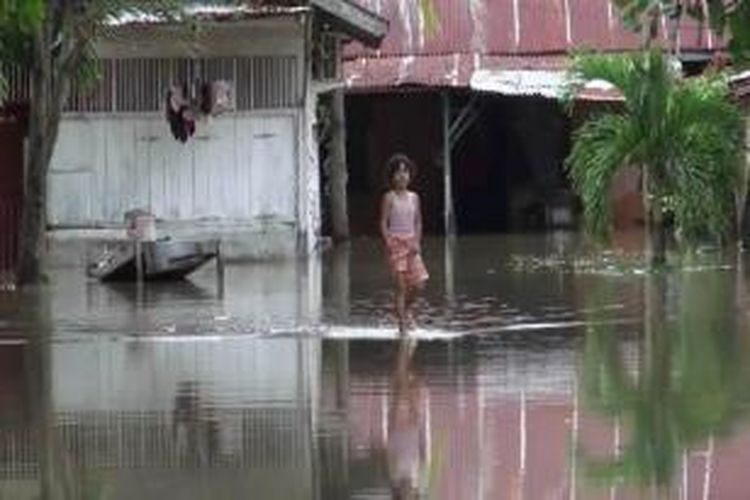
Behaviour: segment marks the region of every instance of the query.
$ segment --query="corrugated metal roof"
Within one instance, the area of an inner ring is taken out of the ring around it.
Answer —
[[[211,22],[228,22],[267,17],[296,15],[314,11],[321,21],[347,36],[370,46],[377,46],[387,32],[388,25],[387,21],[353,0],[248,0],[244,3],[234,4],[218,3],[207,1],[197,1],[185,4],[177,13],[175,18]],[[119,15],[111,16],[107,19],[107,29],[102,36],[112,36],[113,32],[124,28],[148,28],[154,25],[167,24],[175,21],[174,17],[166,14],[161,15],[136,9],[128,9],[122,11]]]
[[[640,44],[639,36],[624,28],[617,11],[608,0],[433,0],[439,21],[437,29],[432,33],[416,0],[357,0],[363,5],[389,20],[391,29],[378,50],[367,50],[355,43],[347,49],[345,69],[348,85],[354,89],[388,88],[408,84],[433,86],[468,87],[475,72],[483,70],[563,70],[570,50],[588,47],[608,51],[623,51],[638,48]],[[682,24],[679,37],[684,52],[711,51],[721,45],[708,28],[687,19]],[[665,19],[661,31],[663,37],[667,25]]]
[[[346,85],[353,90],[384,89],[402,86],[469,87],[474,74],[482,69],[501,68],[508,70],[527,70],[564,71],[567,57],[563,55],[524,56],[520,55],[496,56],[484,56],[469,54],[454,53],[445,55],[411,55],[383,57],[371,57],[363,56],[348,60],[345,64]]]
[[[184,15],[189,19],[207,21],[233,21],[262,16],[281,15],[292,15],[307,12],[309,7],[302,5],[297,5],[284,2],[278,3],[270,1],[249,4],[235,5],[214,4],[206,2],[200,2],[188,5],[183,8]],[[107,21],[107,25],[113,27],[148,25],[167,23],[171,21],[169,17],[148,13],[140,12],[136,10],[128,10],[117,16],[111,16]]]

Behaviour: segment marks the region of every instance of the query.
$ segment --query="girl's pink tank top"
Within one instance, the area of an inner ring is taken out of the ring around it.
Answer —
[[[413,235],[415,232],[415,197],[411,192],[406,196],[393,195],[392,198],[388,222],[388,229],[389,233],[400,235]]]

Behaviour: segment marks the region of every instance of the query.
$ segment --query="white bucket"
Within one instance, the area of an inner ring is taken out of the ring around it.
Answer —
[[[156,219],[153,214],[143,213],[139,213],[128,218],[127,225],[127,234],[129,238],[144,241],[156,241]]]

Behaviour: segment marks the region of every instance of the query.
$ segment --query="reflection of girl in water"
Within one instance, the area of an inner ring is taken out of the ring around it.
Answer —
[[[427,475],[429,452],[429,423],[427,407],[427,390],[423,387],[412,369],[412,356],[417,344],[413,341],[405,338],[400,341],[392,388],[393,397],[389,404],[388,413],[387,456],[389,481],[393,500],[410,500],[424,498],[427,492]]]

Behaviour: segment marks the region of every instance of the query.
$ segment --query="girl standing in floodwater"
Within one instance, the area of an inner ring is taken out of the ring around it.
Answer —
[[[391,189],[382,197],[380,215],[380,231],[388,253],[389,265],[394,279],[395,289],[395,309],[400,333],[405,333],[408,327],[413,326],[413,313],[412,308],[418,292],[422,289],[428,277],[421,255],[422,221],[419,196],[408,188],[410,183],[416,172],[416,166],[406,155],[396,154],[387,163],[388,178]]]

